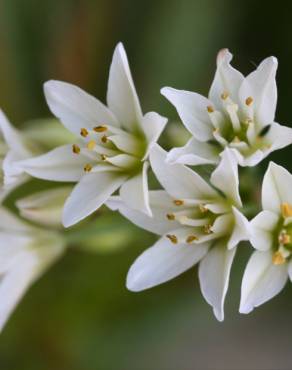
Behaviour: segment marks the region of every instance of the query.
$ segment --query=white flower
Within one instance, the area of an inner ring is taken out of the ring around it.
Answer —
[[[22,183],[26,180],[27,176],[24,174],[22,169],[17,164],[19,160],[27,158],[31,156],[30,150],[28,149],[24,139],[22,138],[20,133],[14,128],[11,125],[4,113],[0,109],[0,201],[4,199],[4,197],[8,195],[9,192]]]
[[[252,255],[247,265],[243,278],[241,292],[240,312],[246,314],[275,296],[282,290],[289,277],[292,282],[292,175],[282,167],[271,162],[264,178],[262,189],[262,201],[263,211],[256,216],[251,222],[251,244],[257,249]]]
[[[243,166],[253,166],[257,164],[271,152],[284,147],[292,143],[292,129],[274,122],[277,99],[277,90],[275,78],[277,67],[277,59],[273,57],[266,58],[254,72],[250,73],[246,78],[229,64],[233,55],[226,49],[219,51],[217,59],[217,69],[214,80],[209,93],[209,99],[195,93],[166,87],[161,90],[162,94],[175,106],[180,117],[185,126],[193,136],[184,147],[171,150],[168,156],[168,160],[173,163],[181,163],[190,165],[207,164],[216,164],[219,160],[218,154],[226,147],[233,148],[239,164]]]
[[[33,222],[43,226],[56,228],[60,228],[62,225],[61,218],[62,220],[62,212],[65,201],[68,196],[72,190],[72,187],[65,186],[67,187],[60,187],[42,191],[20,199],[16,201],[16,205],[18,209],[21,216],[26,219]]]
[[[223,305],[229,282],[230,271],[237,245],[240,241],[248,239],[248,222],[238,209],[242,206],[238,190],[238,172],[236,160],[228,148],[223,152],[221,162],[210,178],[211,186],[195,172],[180,164],[170,164],[165,161],[166,153],[157,144],[150,153],[150,163],[157,178],[165,190],[150,191],[150,203],[153,214],[153,218],[129,208],[119,197],[112,197],[106,204],[112,209],[117,209],[135,224],[145,229],[162,236],[155,245],[144,252],[134,263],[130,269],[127,279],[127,288],[133,291],[140,291],[170,280],[193,266],[200,261],[199,272],[199,277],[202,293],[209,304],[213,306],[214,313],[217,319],[222,321],[224,317]]]
[[[22,163],[24,169],[33,176],[44,179],[56,181],[67,181],[78,182],[64,206],[63,223],[65,227],[75,224],[96,210],[119,188],[121,196],[128,206],[151,215],[148,198],[147,172],[148,164],[147,158],[149,151],[160,135],[168,120],[153,111],[143,115],[131,75],[126,55],[122,44],[118,44],[115,50],[110,70],[107,97],[108,108],[98,100],[76,87],[67,83],[55,81],[50,81],[45,84],[45,93],[48,104],[52,112],[61,120],[65,127],[80,138],[81,142],[72,146],[66,145],[58,148],[46,154]]]
[[[59,236],[51,231],[49,232],[31,227],[19,220],[4,208],[0,208],[0,217],[1,221],[0,226],[0,331],[2,329],[17,304],[31,284],[64,252],[64,246],[62,240]]]

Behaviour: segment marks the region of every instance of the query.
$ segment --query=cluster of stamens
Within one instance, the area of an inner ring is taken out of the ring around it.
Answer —
[[[209,210],[204,204],[187,204],[191,201],[186,200],[176,199],[173,200],[173,204],[178,207],[186,206],[182,212],[180,209],[176,212],[168,213],[167,212],[166,217],[169,221],[176,221],[185,226],[196,227],[200,229],[202,233],[207,235],[212,233],[212,225],[210,222],[210,218],[206,217]],[[190,233],[185,239],[184,243],[190,244],[194,242],[199,240],[199,236],[194,233]],[[177,236],[173,234],[167,234],[166,237],[174,244],[178,244],[179,240]],[[199,211],[199,217],[192,217],[192,210]]]
[[[291,233],[288,229],[292,215],[292,207],[290,204],[286,203],[282,203],[281,206],[281,211],[283,219],[284,220],[283,225],[280,230],[277,237],[278,249],[274,252],[272,260],[274,265],[281,265],[285,263],[288,257],[289,258],[290,257],[292,244],[292,240]]]

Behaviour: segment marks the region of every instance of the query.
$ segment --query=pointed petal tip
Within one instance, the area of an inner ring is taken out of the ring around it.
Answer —
[[[230,52],[228,48],[224,48],[220,50],[219,51],[217,55],[217,65],[219,65],[226,60],[228,62],[230,62],[231,61],[233,56]]]
[[[219,322],[223,322],[224,320],[224,314],[223,310],[218,310],[217,308],[213,307],[213,312],[216,318]]]

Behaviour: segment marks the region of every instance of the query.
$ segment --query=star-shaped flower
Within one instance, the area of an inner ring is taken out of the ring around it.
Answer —
[[[26,144],[20,133],[14,128],[12,126],[3,112],[0,109],[0,202],[7,196],[9,192],[22,183],[27,179],[27,175],[24,174],[22,169],[18,165],[18,161],[27,158],[31,156],[31,153]]]
[[[2,329],[17,304],[31,284],[64,252],[64,245],[61,237],[51,231],[48,232],[40,229],[29,226],[17,218],[1,206],[0,211],[0,217],[1,221],[0,226],[0,295],[1,299],[0,304],[0,331]]]
[[[227,149],[223,152],[221,162],[210,177],[211,186],[194,171],[180,164],[170,164],[166,162],[166,152],[157,145],[152,150],[150,156],[151,165],[156,176],[160,183],[166,190],[150,191],[150,202],[153,213],[153,218],[129,208],[119,197],[113,197],[107,203],[110,208],[117,209],[127,218],[140,227],[162,236],[155,245],[144,252],[134,263],[130,269],[127,279],[127,288],[133,291],[140,291],[168,281],[192,267],[200,261],[199,272],[199,277],[202,293],[209,304],[213,306],[214,313],[217,319],[222,321],[224,317],[223,309],[225,297],[228,287],[231,267],[236,251],[236,247],[240,241],[248,239],[249,226],[246,217],[237,209],[241,207],[241,201],[238,189],[238,172],[236,160],[231,152]]]
[[[181,163],[190,165],[207,164],[216,164],[219,160],[219,153],[227,147],[232,148],[241,166],[254,166],[274,150],[280,149],[292,143],[292,129],[274,122],[277,99],[277,88],[275,78],[277,67],[277,59],[273,57],[266,58],[254,72],[245,77],[230,65],[232,54],[225,49],[219,52],[217,59],[217,69],[213,83],[210,90],[208,98],[193,92],[178,90],[168,87],[163,88],[161,92],[175,107],[184,125],[193,136],[184,147],[171,150],[168,156],[168,160],[173,163]]]
[[[59,147],[44,155],[22,162],[23,168],[31,175],[39,178],[56,181],[78,182],[65,204],[63,215],[63,224],[67,227],[77,223],[100,207],[116,190],[120,188],[120,195],[129,207],[140,210],[150,215],[151,211],[149,207],[147,178],[148,154],[152,146],[158,139],[168,120],[153,111],[143,115],[131,75],[126,55],[122,44],[118,44],[115,50],[110,70],[107,95],[108,108],[98,100],[80,89],[67,83],[56,81],[50,81],[45,84],[45,93],[48,104],[52,112],[61,120],[65,127],[76,135],[80,141],[72,146],[68,145]]]
[[[292,282],[292,214],[292,175],[284,168],[271,162],[264,178],[262,189],[262,201],[263,211],[256,216],[251,222],[251,242],[256,250],[252,255],[247,265],[243,278],[241,292],[240,312],[246,314],[250,312],[255,308],[269,300],[279,293],[283,288],[289,277]]]

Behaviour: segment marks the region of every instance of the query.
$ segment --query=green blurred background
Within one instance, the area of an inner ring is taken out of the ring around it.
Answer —
[[[238,315],[240,282],[244,266],[251,250],[247,244],[240,248],[232,273],[230,289],[226,302],[226,320],[218,324],[200,293],[195,268],[173,281],[143,293],[129,293],[125,287],[125,277],[131,262],[156,239],[115,215],[98,224],[101,233],[97,243],[90,248],[95,253],[87,253],[73,249],[30,289],[0,336],[0,370],[104,370],[233,369],[290,369],[292,364],[291,335],[292,289],[288,286],[281,295],[258,309],[248,316]],[[23,122],[37,118],[50,116],[42,92],[42,83],[51,78],[65,80],[76,84],[102,99],[105,97],[108,72],[113,50],[118,40],[124,43],[144,111],[155,110],[174,119],[178,119],[174,110],[158,92],[165,85],[207,93],[213,76],[217,50],[227,46],[235,55],[234,65],[247,74],[266,56],[273,55],[279,58],[280,66],[278,75],[279,97],[277,121],[292,126],[291,99],[292,24],[287,2],[264,2],[224,0],[158,0],[154,1],[108,0],[0,0],[0,104],[12,121],[20,127]],[[269,157],[291,170],[291,148]],[[259,167],[263,174],[267,161]]]

